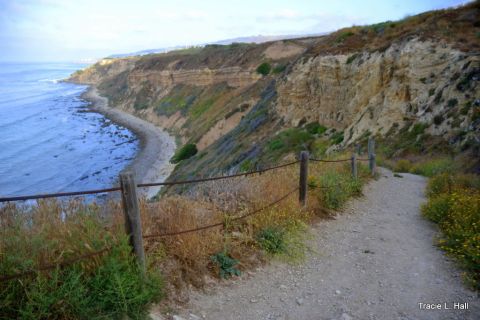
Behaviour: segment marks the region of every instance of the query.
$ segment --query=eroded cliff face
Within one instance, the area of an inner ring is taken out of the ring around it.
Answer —
[[[129,58],[109,59],[103,59],[98,62],[92,66],[80,71],[76,72],[70,77],[69,81],[85,84],[97,85],[102,82],[115,77],[119,74],[123,72],[128,72],[132,70],[139,57],[133,57]]]
[[[465,128],[472,124],[467,114],[462,115],[458,107],[463,106],[479,95],[478,88],[470,92],[458,88],[458,83],[468,77],[479,76],[479,57],[459,51],[446,44],[412,39],[391,45],[385,52],[359,52],[348,55],[326,55],[313,57],[296,63],[288,75],[277,85],[278,99],[276,110],[283,119],[292,126],[297,126],[301,123],[317,121],[322,124],[345,132],[345,143],[353,142],[367,132],[384,136],[391,130],[415,122],[430,124],[429,133],[433,135],[451,134],[453,128]],[[444,118],[440,123],[432,123],[435,116]]]
[[[301,148],[314,152],[343,148],[372,136],[393,141],[399,137],[408,141],[394,144],[392,154],[438,152],[431,145],[449,146],[440,152],[461,152],[474,149],[474,158],[480,148],[480,57],[478,53],[480,49],[480,4],[474,3],[457,9],[429,12],[396,22],[387,22],[369,26],[346,28],[325,36],[286,40],[260,44],[234,44],[226,46],[215,45],[162,54],[120,59],[108,59],[72,76],[73,81],[97,85],[101,93],[109,98],[110,107],[120,108],[169,130],[185,142],[195,143],[200,150],[197,155],[180,163],[172,178],[185,178],[192,174],[209,174],[260,165],[292,157]],[[307,125],[321,125],[329,129],[320,134],[308,132]],[[257,73],[257,66],[267,62],[272,70],[267,76]],[[280,135],[286,141],[274,141]]]

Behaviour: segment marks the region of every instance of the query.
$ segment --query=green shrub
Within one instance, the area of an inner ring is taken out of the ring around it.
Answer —
[[[444,117],[441,115],[436,115],[435,117],[434,115],[433,121],[435,125],[439,125],[444,121]]]
[[[185,145],[175,152],[174,156],[171,158],[170,162],[175,164],[180,162],[181,161],[189,158],[195,155],[198,151],[195,144],[189,144]]]
[[[469,111],[472,106],[472,102],[471,101],[467,101],[464,106],[460,111],[460,114],[463,115],[467,115]]]
[[[460,262],[467,272],[465,276],[468,283],[478,290],[480,290],[480,187],[480,177],[471,175],[457,175],[441,174],[430,179],[427,188],[428,202],[422,206],[422,212],[425,217],[432,221],[438,223],[442,232],[442,237],[438,242],[439,246],[449,254],[455,257]]]
[[[412,168],[412,164],[409,160],[405,159],[400,159],[402,160],[398,160],[395,165],[395,169],[393,169],[397,172],[410,172],[411,168]]]
[[[269,149],[272,151],[278,150],[283,148],[285,145],[283,141],[278,139],[271,141],[268,145]]]
[[[351,196],[361,195],[362,183],[360,179],[352,179],[350,174],[343,174],[333,171],[329,171],[319,177],[321,192],[320,197],[325,207],[329,209],[340,209]]]
[[[435,94],[435,90],[436,89],[433,88],[429,89],[429,93],[428,91],[429,96],[433,96]]]
[[[458,104],[458,100],[455,98],[451,98],[453,99],[449,99],[447,102],[447,106],[450,108],[456,106]]]
[[[322,135],[327,129],[325,126],[321,125],[317,122],[313,122],[306,125],[305,128],[310,134],[315,134]]]
[[[159,300],[162,294],[162,282],[160,277],[150,272],[143,276],[138,267],[131,253],[131,249],[125,235],[112,250],[103,257],[98,258],[93,268],[92,263],[81,261],[65,268],[58,268],[51,271],[40,272],[31,276],[5,283],[0,290],[0,318],[23,319],[108,319],[113,318],[118,319],[126,317],[133,319],[142,319],[146,317],[149,303]],[[2,261],[2,274],[6,261]]]
[[[253,170],[253,165],[252,161],[253,160],[247,159],[240,164],[240,168],[239,168],[241,172],[246,172],[252,170]]]
[[[262,249],[271,254],[276,254],[285,253],[286,251],[285,234],[287,233],[282,228],[276,227],[268,227],[263,229],[258,233],[256,238]]]
[[[478,175],[468,174],[457,174],[453,175],[450,173],[442,173],[434,176],[429,179],[427,186],[426,193],[428,197],[433,197],[439,195],[443,193],[451,193],[453,189],[458,188],[464,188],[469,189],[480,190],[480,178]]]
[[[423,215],[430,220],[434,222],[438,223],[444,220],[449,212],[451,208],[450,195],[448,194],[440,194],[435,197],[431,198],[428,202],[422,206],[421,210]]]
[[[435,159],[428,161],[422,162],[413,166],[411,170],[412,173],[419,174],[427,177],[431,177],[439,174],[451,172],[455,169],[454,161],[450,159],[446,158],[440,159]]]
[[[339,144],[344,140],[344,136],[343,132],[335,132],[330,138],[330,140],[333,145],[335,144]]]
[[[226,253],[228,252],[223,251],[211,256],[211,260],[217,264],[219,268],[219,273],[221,278],[225,279],[230,277],[234,275],[239,276],[241,273],[239,269],[238,269],[234,267],[238,264],[238,260],[232,258]]]
[[[269,74],[271,70],[271,66],[268,62],[264,62],[257,67],[256,71],[260,74],[264,75],[265,76]]]
[[[321,139],[317,139],[311,143],[310,148],[311,152],[314,157],[320,157],[324,156],[330,144],[326,141]]]
[[[293,151],[297,152],[305,149],[308,145],[314,138],[310,133],[301,128],[290,128],[285,130],[284,130],[278,134],[267,144],[267,148],[271,151],[275,151],[283,153]]]

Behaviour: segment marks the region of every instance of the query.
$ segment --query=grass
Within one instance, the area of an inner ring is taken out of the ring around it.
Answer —
[[[4,283],[0,287],[0,319],[91,319],[122,318],[127,316],[132,319],[145,319],[149,304],[161,298],[163,282],[158,273],[150,269],[143,277],[131,253],[126,236],[116,228],[111,228],[99,218],[99,208],[94,205],[82,205],[75,201],[63,206],[55,200],[42,201],[30,208],[8,205],[0,210],[1,239],[0,274],[8,275],[62,261],[108,247],[113,248],[106,253],[87,260],[83,260],[64,268],[57,268],[50,271],[40,272]]]
[[[419,174],[427,177],[431,177],[439,174],[453,172],[455,169],[455,164],[453,160],[449,158],[440,158],[436,159],[426,160],[413,165],[409,172]]]
[[[480,290],[480,213],[480,177],[473,175],[458,175],[443,173],[432,177],[429,181],[427,188],[428,202],[422,206],[422,214],[428,219],[438,224],[442,232],[441,236],[438,240],[438,245],[450,255],[456,258],[456,259],[466,271],[464,278],[467,283],[477,290]]]
[[[320,188],[325,188],[320,196],[325,208],[337,210],[342,208],[348,199],[353,196],[357,196],[361,194],[362,183],[361,180],[355,179],[352,178],[350,173],[340,173],[333,171],[322,174],[318,179]]]

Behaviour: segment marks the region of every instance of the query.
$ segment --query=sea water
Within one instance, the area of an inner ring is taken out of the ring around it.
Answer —
[[[88,103],[79,97],[88,87],[60,81],[86,65],[59,63],[22,63],[0,63],[0,197],[84,190],[109,187],[116,183],[119,172],[133,160],[139,148],[139,142],[132,132],[112,122],[101,115],[90,111]]]

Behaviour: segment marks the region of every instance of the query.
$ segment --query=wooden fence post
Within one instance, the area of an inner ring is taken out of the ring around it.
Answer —
[[[306,151],[302,151],[300,154],[300,164],[299,185],[299,200],[301,205],[305,207],[306,206],[307,190],[308,167],[309,153]]]
[[[374,138],[370,137],[369,136],[368,143],[368,156],[371,157],[369,156],[375,153],[375,142]]]
[[[357,163],[356,159],[356,155],[354,152],[351,157],[351,161],[352,177],[355,179],[359,178],[358,177]]]
[[[376,156],[374,153],[370,155],[369,160],[369,168],[372,175],[373,176],[375,175],[376,165]]]
[[[140,268],[142,272],[145,272],[145,257],[143,243],[141,221],[137,195],[137,189],[134,177],[133,172],[129,171],[120,172],[120,181],[122,197],[122,201],[124,212],[126,233],[128,234],[130,244],[138,262]]]
[[[376,162],[375,155],[375,142],[374,138],[370,137],[369,136],[368,143],[368,150],[369,168],[372,175],[372,177],[375,173],[375,167],[376,165],[375,160]]]

